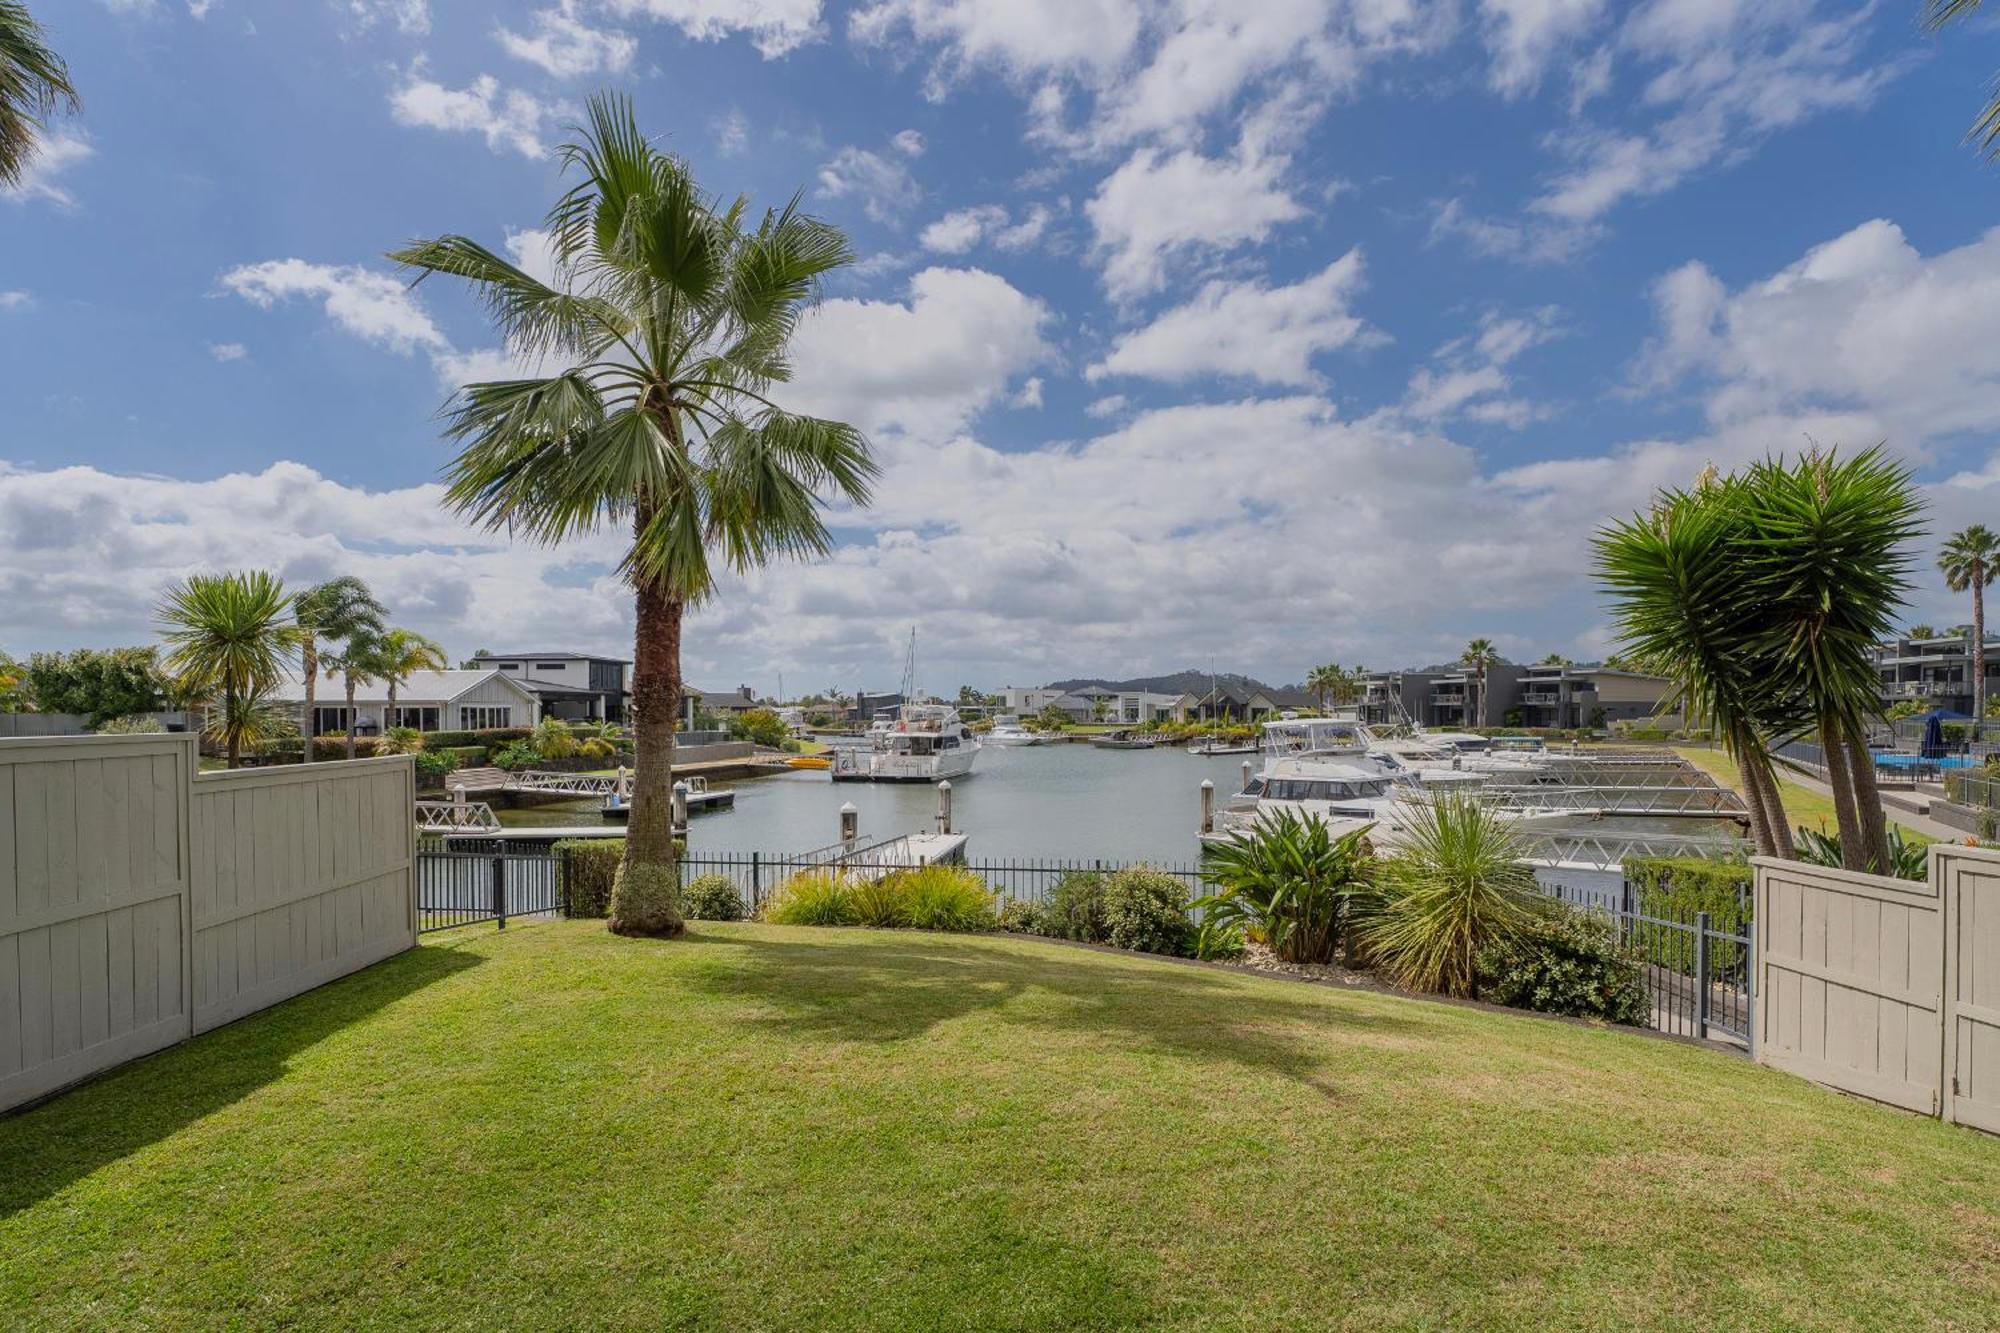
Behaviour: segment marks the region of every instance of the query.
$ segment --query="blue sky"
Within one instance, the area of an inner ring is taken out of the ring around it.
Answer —
[[[411,237],[461,230],[535,259],[537,223],[562,186],[552,151],[589,92],[616,87],[711,187],[775,204],[798,188],[864,255],[802,332],[795,402],[867,426],[887,469],[875,509],[835,515],[843,545],[833,560],[735,580],[689,627],[690,676],[703,684],[893,681],[914,622],[931,688],[1221,665],[1289,681],[1328,657],[1387,666],[1447,657],[1476,633],[1521,656],[1605,649],[1584,544],[1593,525],[1700,469],[1798,445],[1891,443],[1927,483],[1940,527],[1993,515],[2000,380],[2000,177],[1958,141],[2000,56],[1993,22],[1926,36],[1914,5],[1704,0],[1276,0],[1253,6],[1158,0],[542,0],[516,5],[437,0],[48,0],[32,6],[76,75],[85,111],[57,124],[28,184],[0,205],[0,649],[139,641],[161,585],[194,569],[265,563],[298,580],[356,571],[447,648],[629,645],[629,603],[608,572],[614,539],[550,553],[465,529],[437,506],[438,410],[453,384],[512,364],[470,302],[438,283],[408,291],[381,252]],[[1959,608],[1927,578],[1911,617],[1948,622]]]

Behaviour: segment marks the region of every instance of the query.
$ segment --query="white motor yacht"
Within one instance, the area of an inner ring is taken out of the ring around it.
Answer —
[[[1041,733],[1028,730],[1016,721],[1005,721],[997,723],[982,737],[982,744],[1006,747],[1040,746],[1048,743],[1048,738]]]
[[[1205,842],[1234,840],[1253,828],[1261,816],[1278,809],[1328,824],[1336,835],[1369,826],[1378,846],[1392,847],[1404,838],[1416,813],[1445,783],[1432,783],[1395,755],[1376,752],[1378,744],[1366,727],[1356,721],[1317,719],[1266,723],[1263,734],[1264,767],[1245,788],[1216,811],[1213,830],[1202,835]],[[1573,811],[1507,811],[1500,814],[1511,823],[1551,822],[1572,817]]]
[[[934,782],[965,777],[972,773],[979,741],[953,706],[941,704],[913,704],[900,707],[893,721],[885,719],[869,733],[870,746],[835,750],[830,775],[834,781]]]

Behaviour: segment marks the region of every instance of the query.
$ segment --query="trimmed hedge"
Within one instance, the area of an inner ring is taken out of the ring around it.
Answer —
[[[1637,908],[1643,914],[1692,923],[1697,912],[1709,912],[1714,929],[1736,931],[1747,925],[1752,917],[1754,870],[1747,864],[1691,857],[1679,858],[1633,858],[1624,863],[1624,875],[1637,891]]]
[[[563,868],[562,895],[567,915],[574,918],[603,918],[607,916],[614,880],[624,854],[625,842],[623,838],[585,839],[558,841],[552,848]]]
[[[1142,865],[1118,870],[1104,883],[1103,910],[1107,930],[1105,942],[1115,947],[1159,954],[1187,957],[1194,949],[1194,931],[1188,910],[1188,887],[1178,878]]]
[[[690,920],[737,921],[744,917],[744,903],[733,882],[725,875],[711,873],[698,876],[687,884],[682,892],[685,916]]]

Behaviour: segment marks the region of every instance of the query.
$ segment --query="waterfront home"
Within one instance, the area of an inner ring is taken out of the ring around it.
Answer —
[[[1884,709],[1896,704],[1917,701],[1970,715],[1975,705],[1971,627],[1961,627],[1919,638],[1903,637],[1877,645],[1873,653],[1882,683],[1881,696]],[[2000,638],[1989,635],[1985,648],[1988,699],[2000,698]]]
[[[1484,713],[1488,724],[1552,728],[1591,727],[1657,715],[1671,683],[1660,677],[1598,666],[1501,664],[1488,668],[1486,686],[1492,696]],[[1463,667],[1435,667],[1419,670],[1372,672],[1363,676],[1360,719],[1377,726],[1407,722],[1436,727],[1478,724],[1477,672]]]
[[[1064,696],[1065,691],[1059,689],[1004,686],[1001,691],[1004,711],[1025,718],[1035,716]]]
[[[424,732],[531,726],[542,716],[542,700],[520,681],[497,669],[412,672],[398,687],[396,713],[385,725],[412,727]],[[299,728],[315,736],[353,732],[358,735],[379,735],[384,730],[388,687],[380,681],[357,682],[353,713],[348,710],[345,678],[338,672],[324,672],[317,678],[313,717],[304,717],[305,686],[303,676],[293,675],[274,689],[272,699],[290,709]]]
[[[1111,695],[1107,720],[1130,725],[1143,725],[1157,721],[1180,720],[1181,695],[1146,691],[1122,691]]]
[[[503,671],[537,697],[540,707],[538,716],[577,720],[606,720],[623,722],[629,715],[629,660],[563,651],[496,653],[482,651],[473,658],[477,668]]]

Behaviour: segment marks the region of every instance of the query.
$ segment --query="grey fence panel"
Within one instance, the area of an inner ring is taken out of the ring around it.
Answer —
[[[1918,883],[1781,860],[1756,858],[1754,923],[1759,1014],[1756,1054],[1760,1061],[1848,1091],[1921,1112],[1937,1114],[1940,1108],[1944,939],[1942,906],[1935,861],[1930,882]]]
[[[1942,1096],[1944,1118],[2000,1134],[2000,851],[1941,846],[1932,853],[1932,877],[1943,897],[1946,948],[1944,980]]]
[[[196,851],[192,901],[195,1031],[209,1030],[415,945],[414,764],[407,755],[383,758],[201,775],[194,782],[193,838]]]
[[[189,1036],[191,1000],[187,973],[189,845],[186,835],[191,776],[197,762],[193,737],[146,736],[18,739],[0,741],[0,1109],[18,1104]]]

